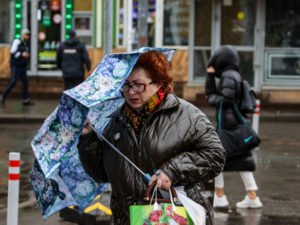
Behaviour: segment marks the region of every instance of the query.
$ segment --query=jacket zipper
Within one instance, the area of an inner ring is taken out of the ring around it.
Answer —
[[[133,139],[134,144],[133,145],[133,150],[137,147],[138,149],[139,145],[138,147],[138,142],[136,136],[132,127],[129,123],[126,122],[126,120],[122,120],[123,124],[124,123]],[[138,195],[137,190],[137,186],[136,182],[137,178],[137,172],[134,168],[133,171],[133,178],[134,176],[133,182],[133,186],[134,196],[132,196],[135,202],[136,199],[137,193]],[[136,151],[133,152],[134,157],[134,161],[138,160],[137,159]]]

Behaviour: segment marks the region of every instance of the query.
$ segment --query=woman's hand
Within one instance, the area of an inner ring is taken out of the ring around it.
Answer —
[[[88,120],[87,120],[83,129],[81,135],[85,135],[90,133],[92,130],[90,126],[90,124]]]
[[[216,72],[214,68],[211,66],[207,68],[207,73],[210,74],[214,74]]]
[[[29,53],[27,52],[23,52],[22,55],[22,57],[27,58],[29,58]]]
[[[157,183],[157,187],[160,189],[169,190],[172,185],[172,182],[167,175],[166,175],[160,170],[158,170],[151,178],[151,179],[149,183],[150,186],[153,182],[156,182]]]

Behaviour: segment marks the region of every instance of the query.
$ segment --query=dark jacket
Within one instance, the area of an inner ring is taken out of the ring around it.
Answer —
[[[70,38],[64,42],[60,45],[57,51],[57,63],[58,67],[62,70],[64,79],[65,78],[80,77],[84,77],[84,65],[88,71],[89,70],[91,69],[91,64],[85,45],[78,40],[80,39],[74,38]]]
[[[28,40],[27,42],[26,42],[20,39],[15,39],[12,44],[10,51],[11,55],[10,60],[11,65],[20,67],[25,68],[27,67],[28,59],[23,57],[22,54],[24,52],[30,52],[30,48]]]
[[[140,133],[140,139],[137,140],[133,129],[125,117],[123,106],[117,112],[112,115],[112,119],[104,132],[105,137],[119,149],[143,171],[152,175],[155,169],[161,169],[171,180],[174,186],[179,186],[184,185],[188,196],[203,206],[207,211],[207,225],[212,224],[213,218],[213,209],[212,205],[214,185],[213,179],[222,171],[225,159],[225,152],[213,127],[205,115],[196,107],[170,93],[167,97],[155,111],[147,120]],[[94,132],[82,137],[78,146],[81,161],[86,171],[98,182],[110,182],[112,186],[111,207],[113,214],[114,224],[120,224],[124,225],[129,224],[129,205],[132,205],[135,201],[142,200],[147,187],[143,180],[142,175],[110,148],[104,141],[100,142]]]
[[[220,107],[220,102],[223,101],[222,108],[222,127],[229,129],[234,129],[240,122],[234,112],[233,108],[234,104],[238,104],[240,100],[241,92],[241,83],[242,79],[239,73],[239,60],[238,55],[235,49],[230,46],[223,46],[218,49],[211,58],[208,63],[208,67],[212,66],[216,72],[215,74],[208,74],[206,78],[205,91],[208,98],[210,104],[216,107],[216,115],[218,115]],[[226,159],[226,163],[223,171],[255,171],[255,165],[253,157],[251,153],[248,153],[244,155],[232,158],[232,157]]]

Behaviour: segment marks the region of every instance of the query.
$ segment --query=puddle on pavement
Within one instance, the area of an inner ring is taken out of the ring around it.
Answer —
[[[0,171],[2,171],[0,175],[0,209],[6,207],[7,201],[7,190],[8,182],[7,178],[8,172],[8,168],[9,152],[21,152],[21,156],[20,189],[20,203],[28,198],[28,193],[31,189],[31,185],[29,183],[29,172],[31,168],[32,164],[34,160],[34,155],[32,151],[30,143],[32,139],[42,124],[36,123],[31,124],[27,123],[23,124],[1,124],[0,127]]]

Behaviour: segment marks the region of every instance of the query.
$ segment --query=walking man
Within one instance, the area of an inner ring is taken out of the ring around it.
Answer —
[[[0,99],[2,103],[3,106],[4,104],[7,96],[15,85],[17,81],[19,78],[22,83],[22,92],[23,104],[24,106],[33,105],[29,97],[28,90],[28,89],[27,66],[29,57],[30,57],[30,47],[29,43],[30,35],[30,31],[27,29],[23,29],[21,33],[21,39],[15,39],[12,44],[10,51],[11,55],[10,57],[11,77],[8,83],[3,92],[2,97]]]
[[[84,81],[84,77],[85,67],[89,72],[91,69],[91,63],[84,43],[81,43],[79,39],[76,37],[76,33],[73,29],[68,33],[70,38],[62,43],[59,47],[57,51],[57,63],[58,67],[62,70],[64,82],[64,89],[66,90],[74,87]]]

